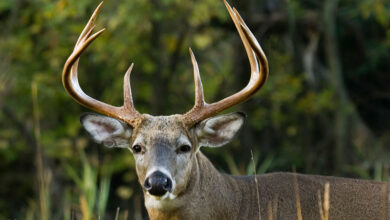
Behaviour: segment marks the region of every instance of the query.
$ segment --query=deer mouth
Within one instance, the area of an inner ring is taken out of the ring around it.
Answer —
[[[157,197],[149,194],[150,193],[146,193],[145,196],[145,205],[147,209],[167,210],[175,209],[184,203],[180,201],[180,200],[175,194],[167,192],[167,193],[162,196]]]
[[[148,192],[147,193],[148,195],[155,200],[162,201],[166,201],[173,200],[178,196],[176,195],[171,192],[167,192],[161,196],[157,196],[153,195]]]

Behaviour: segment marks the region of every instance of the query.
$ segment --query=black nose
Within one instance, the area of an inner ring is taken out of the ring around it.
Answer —
[[[153,173],[145,180],[144,186],[145,190],[146,190],[152,195],[156,196],[160,196],[164,195],[167,191],[171,192],[172,188],[172,182],[166,175],[159,171],[157,171]]]

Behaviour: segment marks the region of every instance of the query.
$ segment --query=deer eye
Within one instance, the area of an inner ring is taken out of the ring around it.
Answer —
[[[142,146],[141,148],[141,146],[137,144],[132,147],[133,152],[137,154],[138,153],[143,153],[144,151]]]
[[[191,146],[187,145],[183,145],[181,146],[177,149],[177,153],[180,154],[186,153],[190,152],[191,148]]]

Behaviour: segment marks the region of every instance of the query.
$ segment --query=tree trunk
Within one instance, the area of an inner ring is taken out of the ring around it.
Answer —
[[[333,158],[334,172],[339,173],[343,163],[344,154],[346,153],[346,148],[348,145],[348,138],[351,121],[356,125],[365,127],[347,93],[343,80],[341,58],[340,60],[339,49],[337,38],[336,25],[337,13],[339,0],[325,0],[323,7],[323,16],[324,28],[325,46],[326,58],[328,63],[330,82],[334,92],[335,92],[335,101],[334,130],[335,141],[334,145]]]

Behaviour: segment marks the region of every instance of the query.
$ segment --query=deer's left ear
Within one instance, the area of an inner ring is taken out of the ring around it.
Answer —
[[[91,136],[93,140],[97,143],[103,143],[107,147],[111,148],[112,147],[127,147],[129,144],[129,140],[131,136],[132,132],[132,128],[125,123],[119,120],[109,117],[101,115],[90,113],[86,113],[81,116],[80,120],[82,124],[85,129]]]
[[[195,131],[198,138],[199,146],[219,147],[231,141],[242,126],[244,122],[246,115],[240,112],[236,112],[238,113],[233,113],[214,117],[203,120],[199,124],[194,127]]]

